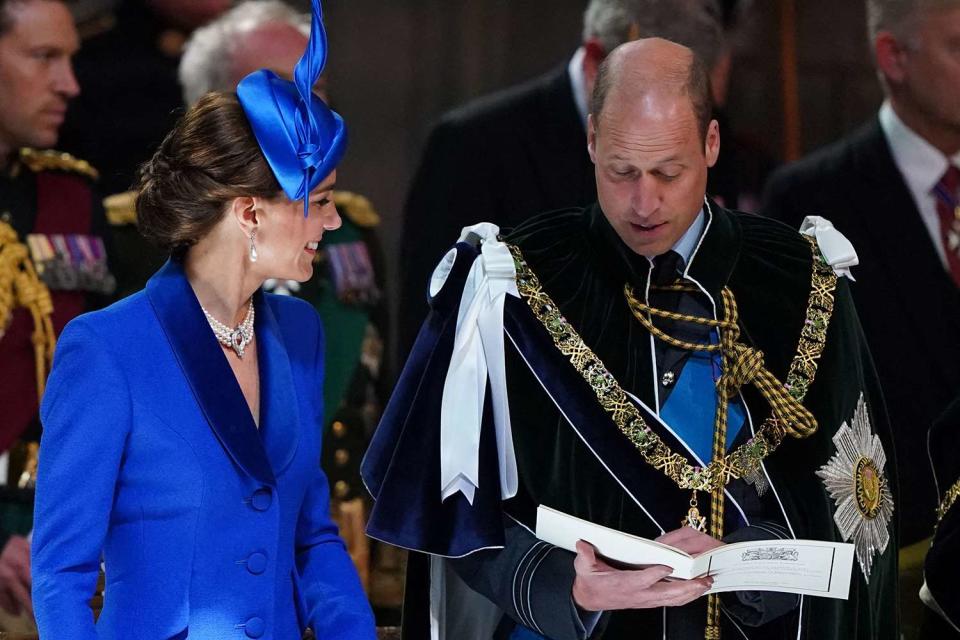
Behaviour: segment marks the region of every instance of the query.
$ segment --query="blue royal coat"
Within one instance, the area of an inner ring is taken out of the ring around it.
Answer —
[[[299,639],[305,626],[313,627],[319,640],[375,638],[373,617],[354,568],[329,514],[328,481],[319,467],[322,418],[323,336],[318,315],[303,301],[261,293],[255,294],[256,331],[261,383],[261,419],[258,431],[226,358],[207,323],[180,264],[170,260],[148,283],[146,289],[103,310],[78,317],[67,326],[60,338],[41,411],[44,429],[38,475],[33,542],[33,599],[42,640],[125,640],[187,638],[198,640]],[[88,603],[94,591],[102,556],[106,568],[105,605],[96,626]]]

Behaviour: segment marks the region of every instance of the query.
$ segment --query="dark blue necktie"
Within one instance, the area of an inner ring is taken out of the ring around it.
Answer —
[[[683,258],[676,252],[672,250],[653,258],[653,268],[651,274],[651,284],[655,286],[663,287],[671,284],[677,280],[682,273],[684,263]]]

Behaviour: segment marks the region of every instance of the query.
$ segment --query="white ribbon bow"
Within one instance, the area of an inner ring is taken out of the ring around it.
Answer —
[[[452,357],[444,385],[441,408],[441,499],[445,500],[461,491],[471,505],[479,482],[479,449],[483,410],[488,378],[490,386],[499,462],[499,474],[502,499],[508,499],[516,495],[518,487],[518,471],[513,444],[506,384],[503,315],[506,294],[519,297],[515,281],[516,273],[513,258],[507,246],[496,238],[500,228],[487,222],[462,229],[460,241],[465,241],[470,233],[481,237],[481,253],[471,266],[461,298]],[[439,291],[437,277],[444,279],[449,272],[442,263],[431,289]]]
[[[821,253],[826,261],[834,270],[837,276],[844,276],[855,281],[849,268],[859,264],[858,256],[852,244],[843,234],[836,230],[830,221],[824,218],[816,216],[807,216],[801,225],[800,233],[815,238]]]

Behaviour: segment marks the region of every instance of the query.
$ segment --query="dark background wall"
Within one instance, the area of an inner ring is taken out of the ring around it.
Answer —
[[[842,136],[874,113],[881,102],[882,94],[870,59],[863,0],[794,0],[796,7],[795,39],[797,48],[801,123],[801,149],[809,152]],[[780,61],[781,43],[781,0],[757,0],[739,37],[730,94],[732,125],[738,134],[756,141],[765,151],[782,160],[784,127]]]
[[[400,235],[400,216],[408,186],[429,127],[444,111],[467,100],[536,75],[564,63],[579,43],[584,0],[555,0],[536,2],[509,0],[327,0],[325,10],[331,48],[329,70],[333,100],[350,125],[351,148],[339,174],[339,185],[368,195],[383,216],[382,236],[390,265],[395,265]],[[842,136],[876,111],[881,95],[869,60],[862,0],[791,0],[796,2],[795,35],[798,53],[801,147],[806,152]],[[739,37],[728,108],[732,130],[773,159],[782,159],[784,131],[780,60],[781,34],[781,0],[756,0]],[[391,271],[389,293],[396,292],[396,268]]]

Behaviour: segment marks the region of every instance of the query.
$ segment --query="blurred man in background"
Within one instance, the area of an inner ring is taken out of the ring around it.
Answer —
[[[765,209],[795,228],[806,214],[825,215],[856,245],[861,262],[853,295],[878,369],[894,433],[902,493],[900,501],[902,596],[905,634],[910,638],[920,607],[917,595],[921,580],[921,563],[932,530],[938,498],[926,454],[926,431],[955,396],[960,384],[960,206],[960,68],[957,51],[960,40],[960,0],[867,0],[869,38],[875,63],[886,98],[877,115],[853,134],[774,175],[766,194]]]
[[[261,68],[269,68],[282,77],[292,77],[292,71],[303,52],[310,30],[310,16],[297,11],[288,4],[278,0],[252,0],[242,3],[207,26],[194,33],[184,50],[178,72],[185,105],[191,105],[209,91],[234,91],[240,80],[250,73]],[[326,79],[323,75],[315,87],[315,93],[327,101]]]
[[[48,149],[56,144],[69,102],[81,92],[70,62],[81,44],[69,8],[59,0],[0,0],[0,382],[0,486],[0,607],[10,614],[31,613],[29,543],[25,536],[32,526],[32,486],[39,429],[37,411],[57,334],[73,316],[106,302],[116,286],[106,260],[106,226],[91,184],[97,173],[87,162]],[[22,440],[33,442],[30,446],[16,444]]]
[[[927,537],[933,522],[937,496],[926,460],[924,434],[953,398],[960,387],[960,245],[957,241],[957,187],[960,170],[960,65],[956,61],[956,42],[960,37],[960,0],[869,0],[870,33],[877,69],[887,98],[877,116],[854,134],[775,174],[769,186],[764,207],[794,227],[808,212],[826,215],[857,247],[861,262],[854,294],[878,368],[896,437],[898,461],[902,471],[902,542],[909,545]]]

